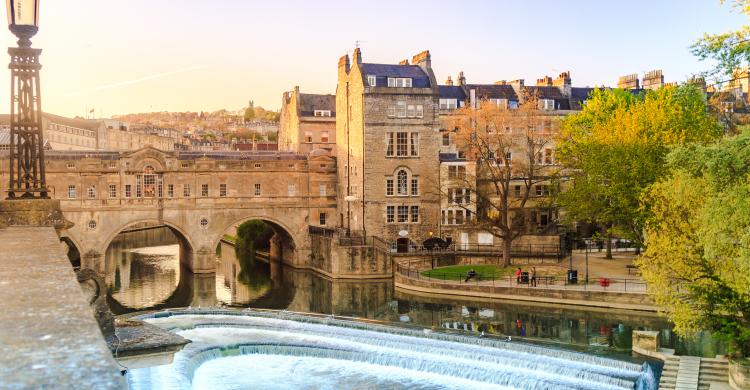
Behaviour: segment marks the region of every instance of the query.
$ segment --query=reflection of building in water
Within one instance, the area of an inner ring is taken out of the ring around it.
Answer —
[[[147,307],[166,300],[175,290],[179,282],[180,274],[180,248],[177,238],[168,227],[141,229],[121,233],[110,245],[105,255],[104,270],[105,281],[112,290],[112,297],[122,304],[129,307]]]
[[[399,291],[395,294],[399,304],[394,308],[402,319],[422,326],[476,333],[484,332],[488,334],[505,335],[584,346],[606,346],[618,349],[629,350],[632,344],[631,333],[633,329],[666,330],[667,335],[671,327],[666,320],[655,313],[645,313],[621,310],[609,310],[593,308],[584,309],[562,306],[515,304],[504,302],[491,302],[483,303],[481,308],[464,304],[477,305],[477,302],[421,297]]]

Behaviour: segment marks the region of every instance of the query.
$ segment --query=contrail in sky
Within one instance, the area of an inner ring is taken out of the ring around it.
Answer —
[[[157,79],[172,75],[206,68],[203,66],[191,66],[191,67],[164,72],[142,77],[137,79],[122,81],[114,83],[102,85],[88,90],[74,92],[56,97],[57,98],[64,98],[83,95],[89,93],[96,92],[104,90],[118,88],[138,84]]]

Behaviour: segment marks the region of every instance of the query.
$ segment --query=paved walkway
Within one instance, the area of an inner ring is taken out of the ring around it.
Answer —
[[[54,229],[50,227],[11,227],[0,230],[0,246],[2,253],[0,260],[0,389],[115,389],[126,388],[126,384],[104,340],[86,299]]]
[[[698,390],[701,359],[700,357],[686,356],[681,356],[677,373],[675,389],[680,390]]]

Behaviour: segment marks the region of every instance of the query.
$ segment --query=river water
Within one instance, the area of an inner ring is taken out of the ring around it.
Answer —
[[[217,256],[217,272],[213,274],[193,274],[179,266],[180,248],[174,235],[167,227],[120,234],[110,247],[105,257],[106,280],[109,286],[111,307],[116,314],[143,310],[182,307],[208,307],[219,306],[264,308],[365,318],[465,335],[486,334],[508,336],[536,343],[549,344],[590,353],[630,359],[633,330],[660,330],[662,346],[674,348],[681,354],[712,356],[723,352],[718,344],[706,335],[695,340],[682,340],[671,333],[672,325],[664,318],[655,313],[636,311],[587,308],[549,304],[532,304],[507,301],[427,297],[395,289],[391,280],[342,281],[329,279],[310,271],[297,270],[274,263],[241,264],[225,245]]]

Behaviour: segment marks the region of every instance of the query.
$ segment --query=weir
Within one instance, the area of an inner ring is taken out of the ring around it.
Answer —
[[[161,313],[141,317],[150,323],[176,332],[193,341],[176,355],[172,365],[132,370],[127,378],[132,389],[189,388],[193,386],[228,386],[239,387],[287,382],[290,389],[302,381],[308,386],[351,388],[375,384],[379,387],[398,388],[422,387],[461,388],[579,389],[656,389],[656,381],[650,366],[631,363],[574,352],[514,342],[434,333],[417,329],[409,329],[288,313],[253,312],[233,314],[223,311],[206,311],[204,315],[188,312],[179,314]],[[244,375],[248,367],[252,367],[252,375]],[[294,375],[287,374],[292,366]]]

